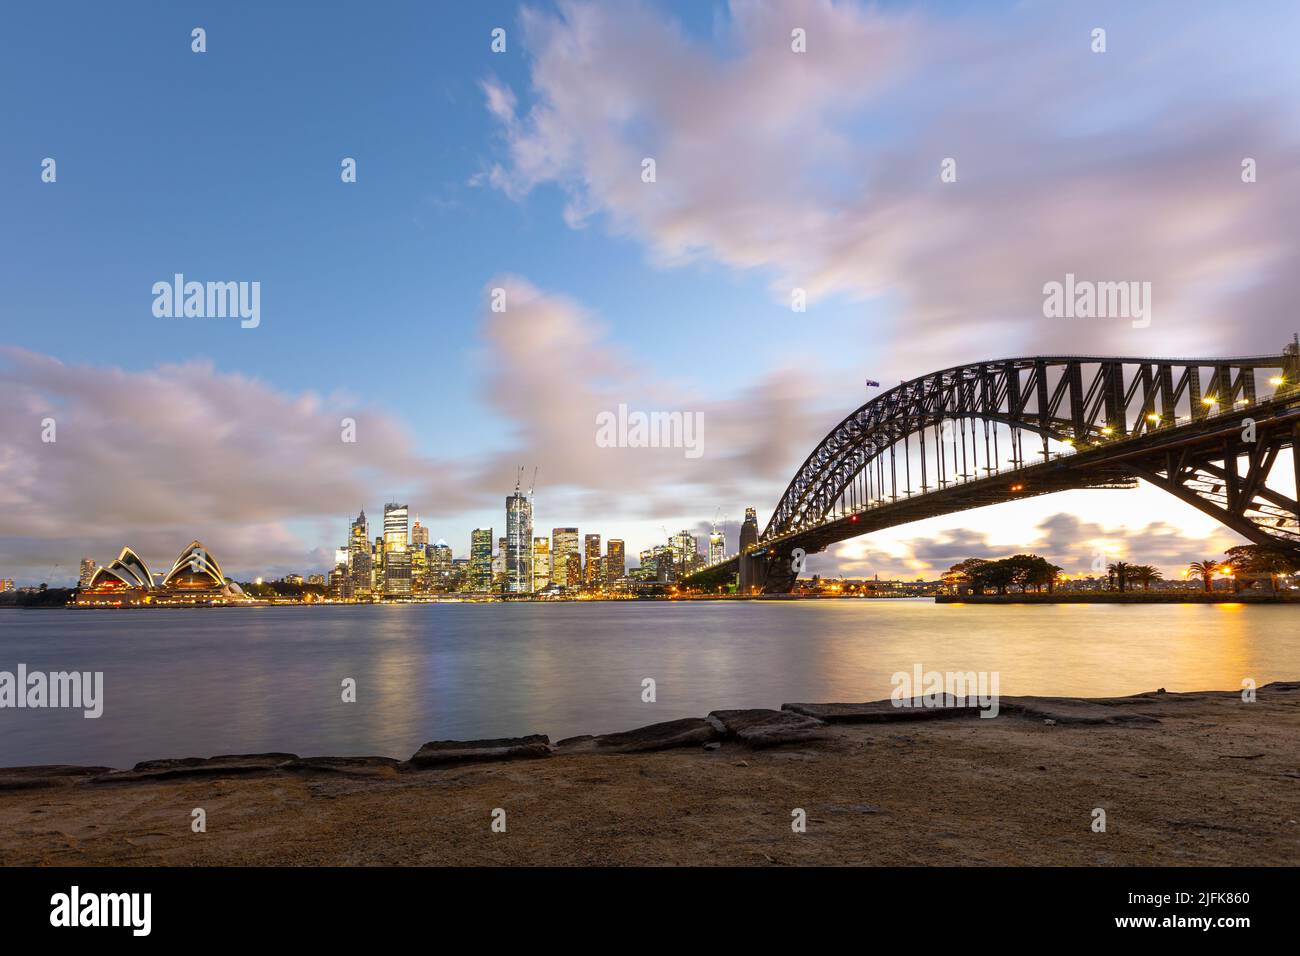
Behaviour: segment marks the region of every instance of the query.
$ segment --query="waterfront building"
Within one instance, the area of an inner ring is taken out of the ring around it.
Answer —
[[[336,600],[345,601],[353,600],[355,596],[353,585],[353,578],[348,568],[343,565],[339,565],[329,574],[329,591],[332,598]]]
[[[349,533],[348,546],[349,554],[347,564],[351,572],[353,596],[358,599],[369,597],[372,592],[373,578],[373,561],[369,543],[368,523],[363,510],[356,520],[352,522]]]
[[[668,582],[675,580],[674,553],[672,547],[668,545],[658,545],[640,553],[640,562],[644,577],[649,580],[661,582]]]
[[[550,539],[543,537],[533,537],[532,568],[532,589],[535,593],[548,587],[551,581],[551,566]]]
[[[584,584],[589,587],[597,585],[602,581],[601,568],[601,538],[599,534],[587,534],[584,539],[585,565]]]
[[[472,530],[468,574],[468,586],[471,591],[485,593],[491,590],[493,553],[492,554],[493,528],[480,528]]]
[[[447,590],[453,592],[460,592],[468,589],[469,569],[470,563],[468,558],[453,558],[447,584]]]
[[[605,585],[612,588],[617,581],[625,576],[626,570],[625,543],[622,539],[609,539],[607,543],[607,550],[605,568]]]
[[[85,590],[106,593],[138,591],[148,591],[154,587],[154,577],[142,560],[128,547],[124,547],[117,558],[109,565],[99,568],[92,576]]]
[[[0,593],[14,592],[15,588],[15,584],[13,579],[4,578],[0,578]]]
[[[577,588],[581,582],[581,560],[579,550],[579,530],[575,527],[552,528],[551,549],[552,581],[567,588]],[[570,573],[571,557],[578,558],[577,564],[578,570],[576,576]]]
[[[385,553],[383,596],[393,598],[408,598],[412,592],[412,551],[407,549]]]
[[[428,527],[422,526],[417,515],[411,530],[411,544],[416,547],[423,547],[428,545],[429,541]]]
[[[429,589],[428,565],[427,560],[427,545],[413,544],[408,550],[410,561],[411,593],[426,593]]]
[[[80,561],[79,587],[84,588],[88,586],[95,572],[99,568],[97,562],[91,558],[85,558]]]
[[[97,569],[84,589],[79,590],[75,603],[92,605],[236,603],[249,601],[237,584],[225,578],[217,561],[198,540],[193,540],[179,555],[168,572],[157,581],[144,563],[129,547],[123,548],[117,559],[108,565]]]
[[[384,520],[383,551],[387,553],[407,550],[409,543],[409,507],[405,504],[389,503],[384,506]]]
[[[529,496],[521,492],[517,481],[514,493],[506,497],[506,537],[503,549],[505,558],[503,570],[506,576],[505,589],[508,593],[529,593],[532,589],[531,561],[532,551],[532,502]]]
[[[312,574],[307,576],[306,583],[309,585],[320,585],[322,586],[326,584],[326,579],[325,575],[319,574]]]
[[[698,560],[698,542],[696,536],[691,534],[689,530],[683,529],[669,540],[676,572],[678,576],[684,576],[694,569]]]
[[[411,557],[409,549],[409,505],[392,502],[384,505],[383,562],[383,595],[391,597],[405,597],[411,594]]]
[[[427,550],[427,558],[429,585],[431,591],[442,593],[453,590],[452,585],[453,556],[451,547],[442,539],[434,544],[429,546]]]

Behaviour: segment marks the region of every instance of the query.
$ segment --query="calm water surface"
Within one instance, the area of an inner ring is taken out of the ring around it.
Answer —
[[[1244,676],[1267,681],[1300,678],[1300,608],[1285,606],[951,606],[922,600],[858,601],[507,604],[0,612],[0,669],[104,671],[104,716],[90,721],[76,711],[0,709],[0,766],[63,762],[123,766],[149,758],[267,751],[407,757],[425,740],[547,733],[555,740],[573,734],[615,731],[726,707],[776,707],[787,701],[856,701],[888,698],[892,673],[913,669],[999,671],[1002,694],[1116,695],[1152,690],[1238,689]],[[340,684],[348,676],[357,680],[358,703],[342,704]],[[640,702],[641,680],[657,680],[657,703]]]

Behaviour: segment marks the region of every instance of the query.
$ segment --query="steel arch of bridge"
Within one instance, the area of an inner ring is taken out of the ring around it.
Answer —
[[[956,366],[900,383],[859,407],[836,426],[810,454],[789,484],[760,539],[764,541],[824,523],[856,477],[902,441],[933,428],[937,433],[945,421],[970,419],[1009,426],[1013,459],[1025,464],[1022,430],[1041,437],[1043,460],[1049,459],[1048,440],[1070,441],[1080,452],[1123,438],[1138,438],[1205,422],[1221,412],[1295,401],[1300,359],[1292,345],[1283,354],[1227,359],[1172,359],[1065,356],[1014,358]],[[1136,468],[1132,471],[1151,480],[1168,478],[1166,489],[1204,508],[1207,489],[1197,488],[1172,460],[1169,471]],[[1283,384],[1259,386],[1258,374],[1270,373]],[[1252,473],[1247,483],[1257,490],[1263,487],[1260,475]],[[1226,499],[1234,493],[1221,487],[1216,493]]]

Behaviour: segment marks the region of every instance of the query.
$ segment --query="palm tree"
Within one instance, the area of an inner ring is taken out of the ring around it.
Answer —
[[[1162,580],[1162,573],[1155,567],[1148,565],[1139,565],[1131,568],[1129,573],[1133,580],[1143,585],[1143,591],[1149,591],[1150,585],[1153,581]]]
[[[1118,585],[1118,589],[1121,593],[1126,591],[1126,584],[1133,571],[1133,566],[1124,561],[1119,561],[1108,566],[1108,574],[1112,575],[1116,580]]]
[[[1212,589],[1212,576],[1219,570],[1219,562],[1211,559],[1196,562],[1189,564],[1188,571],[1202,578],[1204,585],[1204,589],[1208,594]]]

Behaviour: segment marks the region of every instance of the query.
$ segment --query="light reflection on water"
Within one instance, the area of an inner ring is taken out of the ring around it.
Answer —
[[[918,600],[810,602],[598,602],[512,605],[410,605],[130,611],[11,611],[0,614],[0,669],[105,671],[105,716],[93,721],[71,711],[0,710],[0,766],[63,762],[126,766],[146,758],[280,750],[304,754],[380,754],[406,758],[425,740],[548,733],[553,740],[580,733],[613,731],[727,707],[776,707],[787,701],[856,701],[888,698],[892,673],[913,670],[999,671],[1001,694],[1108,696],[1152,690],[1238,689],[1246,676],[1262,683],[1300,678],[1300,608],[1289,606],[1199,605],[953,606]],[[357,679],[358,703],[341,703],[341,680]],[[641,680],[657,680],[657,703],[641,703]]]

